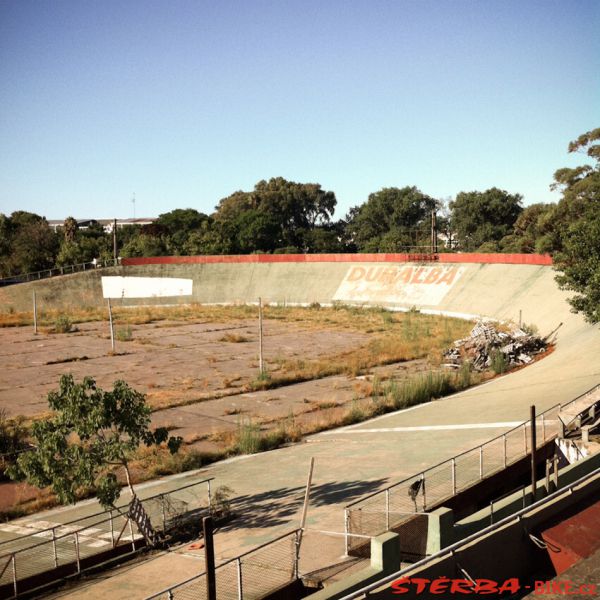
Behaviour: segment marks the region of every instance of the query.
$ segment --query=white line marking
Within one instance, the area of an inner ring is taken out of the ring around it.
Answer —
[[[437,431],[450,430],[478,429],[495,428],[510,428],[519,426],[523,423],[519,421],[517,422],[502,422],[490,423],[468,424],[441,425],[423,426],[394,427],[390,428],[355,429],[351,430],[336,430],[321,432],[321,435],[327,435],[345,433],[376,433],[399,432]]]

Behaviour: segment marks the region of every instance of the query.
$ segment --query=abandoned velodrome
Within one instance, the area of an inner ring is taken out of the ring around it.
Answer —
[[[558,289],[549,256],[504,254],[365,255],[278,255],[124,258],[121,265],[0,287],[0,312],[30,311],[33,291],[40,305],[64,310],[74,306],[105,306],[108,298],[120,306],[191,304],[269,304],[281,306],[341,304],[451,316],[472,321],[525,322],[556,339],[554,351],[530,365],[448,397],[305,437],[302,441],[275,450],[221,460],[200,469],[141,483],[137,491],[157,527],[166,533],[173,523],[195,526],[215,507],[215,489],[229,487],[234,518],[218,526],[214,535],[217,598],[392,598],[402,591],[405,597],[453,597],[448,586],[506,585],[505,591],[519,598],[534,590],[534,580],[568,579],[582,585],[599,584],[600,514],[600,457],[596,434],[600,401],[600,330],[569,310],[568,293]],[[127,515],[128,492],[122,492],[120,511],[104,512],[94,499],[41,512],[0,524],[0,597],[47,596],[66,598],[209,598],[202,536],[153,550]],[[9,370],[26,385],[39,367],[40,341],[30,332],[21,336],[4,327],[0,397],[13,415],[26,413],[27,394],[7,386]],[[86,350],[86,373],[110,377],[124,357]],[[149,373],[187,363],[166,345],[159,354],[142,358]],[[173,433],[198,414],[178,412]],[[410,578],[429,581],[418,590]],[[309,487],[306,479],[313,458],[315,462]],[[56,374],[69,369],[64,364],[56,364]],[[535,428],[529,417],[535,406]]]

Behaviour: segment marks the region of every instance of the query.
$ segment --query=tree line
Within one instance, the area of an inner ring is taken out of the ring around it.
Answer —
[[[559,203],[537,203],[523,208],[521,196],[495,187],[484,191],[461,192],[452,200],[444,201],[430,197],[415,186],[384,188],[369,195],[365,202],[351,209],[344,218],[333,220],[337,200],[334,191],[323,190],[318,183],[296,183],[280,177],[259,181],[252,191],[237,191],[220,201],[210,216],[192,208],[178,209],[162,214],[151,225],[122,227],[118,232],[119,255],[124,257],[141,256],[270,253],[430,252],[432,248],[432,213],[435,213],[435,242],[440,252],[482,252],[551,253],[562,274],[559,281],[562,286],[583,293],[574,299],[574,307],[599,321],[600,286],[600,132],[599,128],[584,134],[568,145],[568,152],[585,152],[594,164],[557,170],[551,187],[562,192]],[[52,230],[43,216],[17,210],[9,216],[0,214],[0,277],[113,257],[112,235],[105,232],[99,224],[80,230],[75,219],[70,216],[57,231]]]

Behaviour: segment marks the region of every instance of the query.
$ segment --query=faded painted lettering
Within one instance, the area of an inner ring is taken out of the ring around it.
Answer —
[[[373,266],[365,266],[353,265],[349,270],[345,278],[334,295],[333,300],[367,303],[386,303],[422,306],[434,306],[440,303],[462,274],[463,268],[455,266],[412,266],[408,265],[396,266],[385,265]]]

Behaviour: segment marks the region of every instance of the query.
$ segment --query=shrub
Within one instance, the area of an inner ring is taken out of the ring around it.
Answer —
[[[248,421],[247,421],[238,425],[237,439],[234,445],[236,451],[241,454],[252,454],[261,451],[261,441],[262,437],[259,425]]]
[[[116,330],[115,334],[116,340],[124,342],[131,341],[133,338],[133,334],[131,326],[127,325],[128,326],[121,327]]]
[[[5,409],[0,409],[0,474],[4,474],[4,469],[14,461],[19,452],[27,447],[27,429],[23,423],[24,419],[21,415],[15,419],[8,418]]]
[[[73,324],[71,320],[67,315],[61,314],[56,318],[55,322],[54,331],[57,333],[68,333],[74,331]]]

